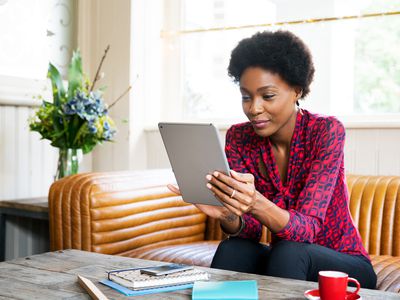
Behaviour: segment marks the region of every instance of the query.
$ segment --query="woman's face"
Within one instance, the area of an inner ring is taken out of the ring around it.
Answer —
[[[242,106],[244,112],[252,124],[254,129],[257,134],[264,137],[271,136],[286,132],[285,128],[294,128],[296,117],[296,102],[301,95],[294,88],[290,86],[277,74],[271,72],[259,67],[249,67],[243,73],[240,79],[240,89],[242,96]]]

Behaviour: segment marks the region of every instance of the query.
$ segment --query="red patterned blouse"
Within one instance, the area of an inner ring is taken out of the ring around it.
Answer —
[[[227,133],[225,149],[230,168],[240,173],[250,173],[254,175],[256,189],[279,207],[287,210],[290,215],[289,223],[279,232],[273,235],[273,243],[279,240],[289,240],[299,242],[318,244],[347,254],[369,256],[362,244],[362,240],[352,220],[348,205],[349,199],[345,178],[344,165],[344,154],[345,130],[342,124],[335,118],[314,114],[302,109],[297,115],[295,128],[291,143],[287,177],[286,184],[282,183],[276,163],[273,155],[269,138],[264,138],[257,135],[249,122],[231,126]],[[261,223],[250,214],[243,215],[245,226],[239,236],[259,241],[261,234]],[[267,171],[267,178],[261,174],[258,167],[261,157],[265,164]]]

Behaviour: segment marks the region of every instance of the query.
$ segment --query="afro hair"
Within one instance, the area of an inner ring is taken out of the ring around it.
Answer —
[[[302,89],[302,94],[301,98],[304,98],[310,91],[309,87],[313,79],[315,69],[310,51],[301,39],[289,31],[277,31],[275,32],[266,31],[259,32],[248,38],[241,40],[232,52],[228,69],[228,75],[232,77],[235,82],[238,83],[244,71],[249,67],[259,67],[277,74],[292,87],[298,87]]]

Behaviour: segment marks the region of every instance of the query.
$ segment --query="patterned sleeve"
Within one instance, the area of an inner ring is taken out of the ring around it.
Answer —
[[[296,209],[289,209],[290,218],[288,224],[279,232],[275,234],[279,238],[299,242],[304,242],[313,243],[317,236],[325,219],[326,211],[331,200],[338,176],[343,160],[343,155],[345,135],[345,130],[342,124],[337,120],[330,119],[322,122],[317,127],[316,139],[313,151],[315,155],[310,167],[310,172],[307,177],[306,183],[297,200],[297,204]]]
[[[234,125],[227,131],[226,138],[225,151],[228,161],[230,168],[235,171],[241,173],[248,173],[248,170],[242,158],[243,147],[239,146],[243,143],[242,137],[242,133],[239,127],[236,130]],[[242,230],[239,234],[238,237],[259,241],[261,237],[262,229],[261,223],[259,221],[249,214],[244,214],[243,219],[245,224]]]

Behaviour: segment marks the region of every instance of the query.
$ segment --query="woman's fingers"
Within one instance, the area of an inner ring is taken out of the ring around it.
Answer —
[[[178,195],[181,195],[181,193],[178,187],[174,185],[170,184],[167,184],[167,188],[174,193]]]
[[[231,170],[230,173],[234,179],[235,179],[241,182],[246,183],[254,183],[254,176],[252,174],[248,173],[239,173],[233,170]]]
[[[217,189],[213,188],[216,190],[216,193],[214,193],[215,196],[223,205],[225,207],[236,215],[241,216],[243,213],[244,212],[239,209],[234,206],[236,205],[231,205],[234,203],[229,203],[225,200],[227,197],[226,195]],[[237,204],[239,202],[235,200],[231,201],[236,203],[233,204]]]
[[[210,175],[207,175],[206,178],[209,182],[210,183],[215,186],[218,187],[219,190],[223,192],[227,195],[231,195],[236,194],[236,191],[233,190],[235,190],[232,186],[228,186],[227,184],[222,181],[217,179],[214,177]]]
[[[244,193],[248,193],[252,191],[253,188],[254,190],[254,177],[252,174],[248,174],[240,173],[233,171],[231,171],[232,177],[226,175],[220,172],[216,171],[214,171],[212,175],[217,179],[233,189],[237,190]]]
[[[224,192],[217,187],[209,183],[208,182],[207,186],[214,194],[217,199],[227,208],[234,213],[239,216],[248,211],[248,206],[243,203],[242,202],[237,200],[237,197],[241,196],[237,193],[235,193],[235,198],[232,198],[225,193],[227,192]]]
[[[250,174],[242,174],[235,172],[235,173],[240,175],[242,180],[246,179],[248,182],[239,181],[224,174],[218,172],[214,172],[213,176],[209,175],[206,176],[207,180],[213,185],[228,196],[228,198],[233,198],[245,204],[250,204],[254,195],[255,191],[254,184],[250,184],[251,181],[254,181],[254,177]],[[241,176],[243,175],[251,175],[249,176]]]

